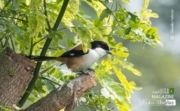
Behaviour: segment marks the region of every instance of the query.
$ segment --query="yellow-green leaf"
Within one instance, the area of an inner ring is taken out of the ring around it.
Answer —
[[[26,0],[26,5],[29,6],[31,2],[31,0]]]
[[[0,8],[1,10],[4,6],[4,1],[1,0],[0,3]]]
[[[132,111],[132,107],[130,103],[131,102],[124,102],[122,103],[116,99],[115,98],[114,102],[119,110],[122,111]]]
[[[136,75],[141,76],[142,76],[141,72],[140,72],[132,67],[130,66],[128,66],[125,68],[129,70]]]
[[[144,4],[143,5],[142,10],[146,10],[149,4],[149,0],[144,0]]]

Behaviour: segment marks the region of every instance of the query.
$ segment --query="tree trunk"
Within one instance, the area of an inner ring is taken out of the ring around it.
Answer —
[[[58,111],[66,106],[65,111],[72,111],[75,107],[78,100],[86,91],[94,87],[96,84],[94,76],[94,71],[89,71],[91,70],[87,71],[88,75],[86,73],[86,75],[84,74],[74,79],[55,90],[53,91],[45,97],[41,99],[24,110],[25,111]]]
[[[15,104],[17,104],[22,93],[25,89],[33,76],[32,74],[34,70],[35,64],[33,63],[28,59],[24,57],[13,52],[10,48],[6,48],[0,55],[0,107],[1,105],[0,109],[3,107],[7,107],[13,110],[14,110],[12,106]]]

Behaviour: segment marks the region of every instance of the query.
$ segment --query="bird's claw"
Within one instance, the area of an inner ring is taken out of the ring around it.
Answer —
[[[76,74],[78,75],[82,75],[82,74],[86,75],[90,75],[89,74],[90,71],[95,72],[95,70],[90,68],[89,68],[85,71],[81,71]]]

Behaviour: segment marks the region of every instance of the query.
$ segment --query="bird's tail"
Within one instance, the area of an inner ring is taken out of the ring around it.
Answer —
[[[40,56],[25,56],[28,58],[32,60],[39,61],[39,62],[42,61],[57,60],[58,57],[54,57]]]

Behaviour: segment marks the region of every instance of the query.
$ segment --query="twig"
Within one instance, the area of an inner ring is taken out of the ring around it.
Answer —
[[[48,16],[46,8],[46,0],[44,0],[44,13],[46,17],[47,27],[48,25],[48,31],[51,31],[52,28],[51,28],[48,18]]]
[[[33,38],[29,39],[31,40],[30,46],[31,44],[30,49],[30,54],[29,54],[31,57],[33,50],[34,47],[33,42]]]
[[[13,17],[9,17],[1,15],[0,17],[2,17],[14,19],[24,22],[26,22],[27,24],[28,21],[18,18]]]
[[[34,47],[35,45],[43,40],[48,37],[47,35],[41,39],[33,44]]]
[[[3,9],[9,5],[9,3],[13,0],[11,0],[7,1],[7,2],[3,8]]]
[[[9,33],[6,32],[0,39],[1,42],[3,38],[7,36],[5,35]]]
[[[42,79],[44,79],[49,81],[55,84],[56,85],[60,86],[60,84],[56,82],[55,82],[52,80],[48,78],[42,76],[38,76]]]

